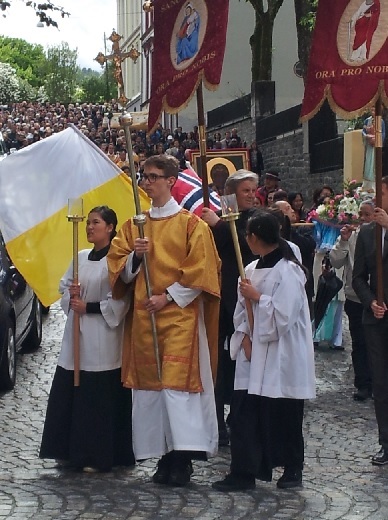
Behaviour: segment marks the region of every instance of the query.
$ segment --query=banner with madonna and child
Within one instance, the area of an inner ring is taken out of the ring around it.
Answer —
[[[154,47],[152,69],[152,78],[148,124],[150,133],[155,129],[162,111],[174,114],[185,108],[194,95],[201,80],[208,90],[216,90],[220,82],[225,48],[228,17],[228,0],[154,0]]]

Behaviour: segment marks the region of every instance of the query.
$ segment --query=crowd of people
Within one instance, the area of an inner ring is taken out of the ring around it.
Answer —
[[[113,161],[121,166],[128,166],[127,145],[123,129],[117,128],[113,122],[114,114],[119,113],[119,107],[114,100],[109,104],[96,105],[89,103],[77,103],[68,105],[32,102],[24,102],[0,107],[0,127],[7,152],[16,151],[64,130],[71,124],[78,128],[81,132],[106,153]],[[183,132],[181,125],[174,129],[164,128],[160,124],[150,136],[144,131],[131,132],[132,144],[136,162],[149,156],[165,153],[177,158],[183,168],[185,163],[185,151],[199,149],[199,143],[198,127],[194,126],[192,132]],[[247,143],[239,135],[235,128],[224,133],[224,138],[218,131],[207,137],[207,148],[211,150],[247,147]],[[248,145],[252,170],[260,175],[264,167],[262,155],[255,142]]]
[[[231,228],[215,207],[201,209],[199,215],[183,209],[172,195],[182,169],[188,168],[184,151],[198,147],[198,128],[188,133],[159,127],[151,137],[140,131],[131,134],[140,183],[153,202],[144,227],[144,237],[140,239],[136,225],[129,219],[116,234],[117,219],[114,210],[103,205],[90,210],[85,232],[92,248],[79,253],[79,284],[74,285],[71,266],[60,282],[61,304],[67,318],[61,351],[49,398],[40,456],[57,460],[60,465],[91,471],[110,471],[114,465],[134,465],[137,460],[158,457],[153,483],[180,487],[190,482],[194,460],[205,460],[216,453],[218,446],[231,445],[230,473],[212,485],[218,491],[252,490],[257,479],[271,481],[273,467],[285,468],[277,484],[280,489],[302,486],[304,452],[303,429],[304,400],[315,398],[314,350],[324,340],[335,350],[343,349],[342,338],[343,309],[349,318],[356,401],[374,398],[381,451],[371,459],[374,465],[388,464],[388,431],[385,408],[388,391],[384,370],[386,359],[387,302],[377,301],[374,252],[374,223],[388,230],[388,178],[383,179],[383,208],[375,208],[370,197],[360,205],[360,225],[335,227],[311,220],[311,211],[336,194],[330,186],[317,187],[311,205],[305,204],[303,193],[282,190],[279,172],[264,169],[263,158],[255,143],[250,146],[251,171],[240,170],[230,175],[217,193],[235,194],[240,215],[236,227],[246,278],[240,279]],[[74,124],[124,171],[129,170],[124,131],[109,127],[109,110],[103,106],[23,103],[2,109],[0,122],[6,147],[17,150]],[[315,311],[319,281],[333,276],[343,278],[344,291],[337,291],[318,321]],[[81,385],[73,388],[74,367],[71,330],[75,313],[80,317]],[[246,146],[235,130],[207,138],[211,150]],[[388,244],[384,231],[383,244]]]

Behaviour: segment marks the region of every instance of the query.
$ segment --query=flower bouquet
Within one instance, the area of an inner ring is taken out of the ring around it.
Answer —
[[[353,180],[344,184],[344,192],[335,196],[330,198],[326,198],[322,204],[318,205],[318,207],[310,212],[309,217],[309,221],[314,221],[322,222],[330,226],[339,227],[339,228],[346,224],[357,224],[359,217],[359,207],[362,200],[360,192],[361,188],[361,184],[354,180]]]

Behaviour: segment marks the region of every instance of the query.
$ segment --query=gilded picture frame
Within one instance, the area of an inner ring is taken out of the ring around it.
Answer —
[[[249,151],[247,148],[237,148],[235,149],[207,150],[206,154],[207,158],[207,172],[209,183],[212,183],[211,172],[214,166],[219,165],[223,165],[226,169],[229,175],[240,169],[250,170]],[[200,175],[200,150],[189,150],[189,159],[192,166],[196,172]]]

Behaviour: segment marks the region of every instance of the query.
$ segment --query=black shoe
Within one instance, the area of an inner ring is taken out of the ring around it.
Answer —
[[[357,401],[364,401],[371,397],[372,395],[372,393],[370,389],[366,388],[360,388],[362,389],[358,389],[353,395],[353,399]]]
[[[230,472],[222,481],[217,481],[212,484],[212,488],[218,491],[226,492],[241,491],[249,490],[255,488],[255,481],[254,477],[247,475],[237,475]]]
[[[173,486],[182,487],[190,482],[190,477],[193,472],[193,469],[191,461],[187,461],[189,462],[183,463],[179,462],[179,463],[173,465],[171,468],[168,481],[168,485]]]
[[[157,466],[157,470],[152,477],[152,481],[157,484],[163,484],[168,485],[170,475],[172,458],[172,451],[162,457],[158,462]]]
[[[277,487],[281,489],[288,489],[302,486],[302,470],[297,470],[286,468],[283,474],[280,478],[277,483]]]
[[[329,347],[332,350],[339,351],[343,351],[345,349],[342,345],[338,345],[330,344]]]
[[[371,461],[373,465],[376,465],[381,466],[387,464],[388,464],[388,451],[386,450],[382,447],[378,453],[372,457]]]

